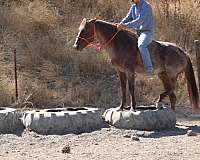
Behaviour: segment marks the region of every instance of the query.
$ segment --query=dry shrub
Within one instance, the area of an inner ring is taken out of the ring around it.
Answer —
[[[174,42],[178,44],[188,50],[191,51],[192,45],[194,40],[199,38],[200,37],[200,33],[199,29],[200,21],[199,16],[200,18],[200,6],[198,1],[194,0],[190,1],[184,0],[162,0],[160,1],[156,0],[152,0],[152,4],[154,4],[154,9],[156,21],[156,31],[157,39]]]
[[[14,95],[14,88],[12,80],[11,80],[7,78],[2,75],[1,76],[2,78],[0,80],[0,106],[4,106],[4,107],[9,105],[9,104],[13,103],[15,99],[13,95]]]

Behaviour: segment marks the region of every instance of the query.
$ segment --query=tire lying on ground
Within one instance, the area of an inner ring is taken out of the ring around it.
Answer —
[[[171,108],[167,107],[162,107],[161,109],[157,109],[157,108],[152,106],[150,107],[140,106],[136,108],[136,111],[116,111],[116,108],[112,108],[105,111],[103,115],[103,119],[110,124],[118,128],[125,129],[147,130],[149,131],[152,130],[160,130],[169,129],[175,127],[176,123],[176,116],[174,112]]]
[[[101,128],[103,124],[103,121],[101,115],[102,114],[101,110],[100,110],[96,108],[88,108],[84,107],[86,108],[63,108],[47,109],[36,111],[37,110],[25,112],[22,118],[22,121],[25,127],[30,129],[35,132],[41,134],[59,134],[59,135],[71,133],[76,133],[74,134],[85,132],[89,132]]]
[[[20,114],[16,112],[16,109],[3,107],[0,107],[0,133],[4,134],[13,133],[21,132],[24,128],[20,120]]]

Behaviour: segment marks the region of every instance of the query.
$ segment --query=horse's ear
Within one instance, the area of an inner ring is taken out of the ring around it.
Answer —
[[[87,21],[87,19],[85,18],[83,18],[82,23],[86,23]]]
[[[80,25],[80,27],[84,27],[87,21],[86,17],[85,19],[84,17]]]

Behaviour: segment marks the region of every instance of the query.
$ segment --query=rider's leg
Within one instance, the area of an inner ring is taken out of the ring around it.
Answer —
[[[138,39],[138,47],[140,51],[142,58],[144,66],[146,72],[150,74],[153,72],[153,67],[149,51],[147,47],[152,41],[153,37],[153,34],[152,33],[144,32],[142,33],[141,33]]]

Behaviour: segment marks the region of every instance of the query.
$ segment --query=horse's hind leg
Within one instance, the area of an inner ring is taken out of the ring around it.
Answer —
[[[169,78],[169,77],[166,72],[163,72],[158,75],[162,82],[165,90],[165,92],[161,93],[156,104],[156,107],[159,108],[162,103],[163,99],[167,96],[169,96],[170,101],[171,105],[171,107],[174,111],[175,108],[176,98],[174,91],[175,90],[176,78]]]
[[[171,92],[169,95],[171,106],[172,109],[175,110],[176,98],[176,96],[174,92]]]
[[[163,99],[167,96],[168,96],[168,91],[170,88],[170,84],[168,82],[168,77],[166,73],[165,72],[161,72],[163,73],[158,74],[158,76],[161,80],[163,84],[165,90],[166,91],[160,94],[158,99],[156,103],[156,107],[159,108],[159,107],[162,103]]]
[[[171,107],[174,111],[175,110],[175,106],[177,98],[176,97],[175,92],[174,94],[175,89],[175,85],[176,85],[177,78],[170,78],[171,87],[171,91],[169,93],[169,97],[171,105]]]

